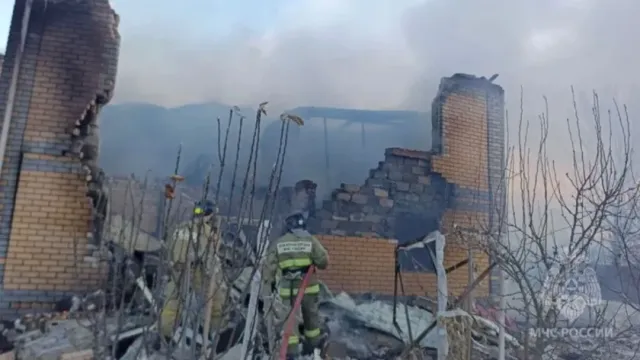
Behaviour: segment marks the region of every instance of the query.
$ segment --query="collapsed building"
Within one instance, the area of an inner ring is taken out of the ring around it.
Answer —
[[[403,295],[429,299],[437,297],[436,260],[425,248],[399,251],[401,247],[435,231],[441,231],[449,237],[442,262],[447,270],[449,295],[453,298],[461,295],[471,281],[489,266],[487,254],[477,250],[469,260],[469,239],[452,230],[454,226],[478,233],[491,233],[499,221],[503,183],[502,170],[503,141],[488,132],[502,127],[502,88],[482,78],[458,74],[443,80],[433,104],[434,144],[441,146],[430,151],[388,148],[383,159],[368,175],[362,184],[344,184],[317,208],[316,184],[309,180],[303,180],[291,187],[282,188],[276,201],[276,212],[282,216],[295,209],[308,213],[310,231],[316,234],[331,254],[332,266],[320,275],[330,291],[341,291],[354,295],[397,296],[397,272],[403,277]],[[139,227],[148,234],[157,234],[164,215],[162,183],[142,183],[129,179],[113,179],[111,209],[118,211],[131,198],[130,203],[142,210]],[[475,293],[479,298],[486,298],[495,293],[497,285],[493,277],[481,282]],[[346,316],[352,317],[361,304],[351,303],[343,297],[337,297],[330,311],[349,309]],[[181,193],[177,200],[179,212],[188,214],[196,197]],[[242,226],[240,233],[246,238],[257,238],[257,226],[250,223]],[[265,198],[265,191],[257,191],[254,205],[260,209]],[[394,320],[390,317],[375,325],[370,323],[366,326],[384,328],[384,322],[391,324]],[[464,321],[451,326],[465,328]],[[493,103],[494,110],[486,110]],[[426,343],[434,344],[431,337]],[[130,210],[122,209],[122,215]],[[359,309],[367,309],[370,303]]]
[[[119,47],[118,17],[105,0],[86,2],[66,1],[16,0],[7,49],[0,77],[0,113],[6,114],[2,126],[7,139],[1,171],[2,201],[0,240],[0,313],[5,317],[50,309],[55,302],[70,295],[91,292],[105,276],[104,256],[100,251],[102,226],[106,216],[105,177],[97,165],[99,132],[97,114],[113,95]],[[332,255],[332,266],[320,275],[329,289],[354,294],[390,295],[394,293],[397,247],[439,229],[449,237],[443,261],[449,270],[449,291],[455,298],[469,284],[468,265],[473,264],[472,273],[482,271],[489,263],[487,256],[479,251],[470,262],[465,240],[451,231],[454,225],[489,233],[495,230],[503,193],[504,126],[503,89],[483,78],[457,74],[442,81],[432,109],[433,150],[425,151],[391,148],[361,184],[344,184],[318,206],[313,181],[306,180],[282,191],[278,211],[284,213],[293,209],[304,209],[310,218],[310,230],[317,234]],[[406,295],[433,297],[435,293],[434,259],[423,250],[402,253],[400,270],[405,280]],[[151,196],[143,201],[144,213],[139,225],[149,236],[158,235],[164,205],[161,197]],[[478,287],[478,296],[487,296],[495,292],[495,280],[491,277]],[[192,204],[194,196],[184,195],[184,211]],[[112,193],[111,211],[118,208],[117,194]],[[121,189],[129,181],[115,179],[115,189]],[[255,229],[245,228],[245,237],[256,237]]]
[[[464,239],[455,240],[455,234],[451,230],[453,225],[486,233],[497,226],[504,194],[503,173],[504,137],[503,92],[501,88],[485,79],[467,75],[458,74],[442,80],[437,97],[433,100],[433,151],[421,151],[398,148],[387,149],[383,159],[365,178],[362,184],[345,184],[332,192],[330,199],[316,199],[316,184],[310,180],[303,180],[290,187],[281,188],[278,196],[276,210],[280,216],[296,209],[305,211],[308,215],[310,232],[321,235],[334,254],[343,254],[343,248],[348,250],[353,238],[369,241],[374,249],[378,243],[391,261],[393,252],[389,243],[405,244],[438,229],[451,234],[452,240],[447,253],[447,266],[452,266],[457,270],[451,275],[460,276],[461,282],[456,291],[461,291],[466,285],[467,270],[464,263],[468,252],[464,245]],[[161,183],[147,187],[141,226],[143,230],[152,233],[163,216],[161,205],[164,200]],[[415,250],[401,258],[402,270],[407,272],[408,278],[425,278],[423,288],[432,282],[433,262],[425,253]],[[118,180],[114,191],[121,195],[112,203],[124,203],[127,180]],[[474,271],[482,271],[490,262],[486,256],[477,253]],[[256,191],[254,202],[256,209],[253,213],[258,214],[266,191]],[[495,279],[490,278],[483,290],[487,295],[497,288]],[[132,203],[139,203],[144,192],[140,189]],[[190,201],[179,201],[186,205]]]

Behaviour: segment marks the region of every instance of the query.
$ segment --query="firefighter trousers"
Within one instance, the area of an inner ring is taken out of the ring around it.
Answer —
[[[180,290],[174,281],[169,281],[164,288],[164,296],[165,302],[160,315],[161,321],[161,334],[166,337],[172,337],[175,330],[178,326],[181,320],[181,311],[187,311],[184,308],[187,294],[180,294]],[[221,325],[223,312],[223,307],[225,303],[225,291],[219,288],[214,294],[212,304],[211,323],[211,327],[215,328]],[[197,294],[200,298],[204,298],[205,293],[207,286],[203,286],[201,271],[194,271],[192,282],[192,291]],[[202,308],[196,310],[205,310]],[[205,302],[203,301],[203,307]],[[192,316],[196,316],[194,313]]]
[[[318,307],[319,298],[318,294],[305,294],[301,302],[300,311],[302,315],[304,330],[304,339],[311,347],[319,347],[322,339],[321,323],[319,313],[319,305]],[[294,356],[299,354],[300,335],[298,327],[298,324],[294,324],[292,333],[288,339],[288,347],[287,354]],[[288,317],[291,312],[291,307],[295,301],[295,297],[282,297],[284,307],[276,314],[277,318],[277,322],[282,324],[286,328],[286,322]],[[292,315],[297,317],[297,313]]]

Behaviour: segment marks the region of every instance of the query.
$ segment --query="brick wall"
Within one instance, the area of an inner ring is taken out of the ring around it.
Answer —
[[[73,174],[55,173],[49,174],[46,184],[41,180],[42,174],[38,171],[22,170],[16,200],[12,223],[11,241],[5,266],[4,283],[4,290],[53,290],[60,291],[83,290],[86,285],[96,284],[99,274],[90,262],[84,262],[87,233],[90,220],[89,206],[83,192],[85,185],[83,181]]]
[[[393,240],[374,238],[319,235],[318,237],[330,254],[330,265],[328,269],[320,272],[320,277],[333,292],[343,291],[356,294],[365,293],[374,293],[392,295],[394,290],[395,259],[394,254],[397,242]],[[434,273],[402,272],[402,276],[406,295],[430,296],[434,298],[438,295],[436,289],[437,279]],[[460,267],[448,274],[448,286],[449,294],[453,296],[459,296],[468,284],[468,271],[466,267]],[[444,264],[446,268],[453,266],[466,258],[467,251],[461,245],[451,243],[446,246]],[[488,264],[488,258],[477,252],[474,258],[478,269],[482,271]],[[488,281],[484,281],[478,287],[476,292],[477,296],[486,296],[489,291]]]
[[[433,144],[433,170],[441,174],[450,182],[455,184],[452,202],[443,217],[443,231],[449,232],[454,224],[465,228],[498,234],[497,227],[504,214],[505,197],[504,184],[505,139],[504,120],[504,92],[502,88],[483,78],[462,74],[456,74],[451,77],[442,79],[438,93],[433,102],[432,108]],[[469,241],[469,234],[460,239],[453,232],[450,241],[464,243]],[[497,292],[496,271],[491,274],[492,294]]]
[[[443,99],[438,99],[436,103],[440,108],[436,114],[442,117],[442,135],[444,143],[441,149],[441,155],[433,157],[433,170],[440,173],[449,180],[457,184],[460,188],[476,190],[487,190],[487,132],[485,100],[480,96],[475,97],[471,95],[454,93]]]
[[[445,251],[445,263],[452,265],[466,258],[468,254],[467,246],[473,241],[487,239],[473,239],[468,235],[461,237],[452,230],[453,224],[474,232],[483,232],[494,227],[503,214],[496,210],[504,201],[504,138],[503,89],[485,79],[469,75],[457,74],[448,78],[443,78],[432,108],[433,149],[428,152],[397,148],[386,149],[384,161],[371,171],[363,184],[342,184],[323,205],[316,218],[309,222],[314,233],[367,238],[378,237],[397,239],[401,244],[415,239],[437,229],[447,234],[448,247]],[[433,265],[426,253],[420,250],[413,250],[401,258],[401,268],[413,283],[434,282],[433,275],[423,273],[433,271]],[[460,290],[461,281],[468,277],[468,266],[461,266],[451,278],[452,289]],[[489,259],[479,251],[475,251],[475,273],[481,272],[489,265]]]
[[[21,304],[35,304],[52,301],[70,291],[81,291],[93,288],[101,270],[96,264],[87,238],[92,229],[92,208],[90,200],[86,196],[88,182],[79,159],[63,155],[71,146],[71,129],[95,99],[98,92],[113,88],[117,61],[119,38],[116,30],[117,18],[106,0],[83,2],[66,1],[50,2],[35,0],[32,7],[27,38],[23,55],[7,149],[1,174],[0,253],[1,279],[0,312],[23,307]],[[22,18],[26,0],[16,0],[11,25],[5,60],[0,77],[0,114],[5,111],[11,74],[19,43]]]
[[[322,210],[318,212],[317,220],[312,222],[312,226],[316,232],[337,235],[379,236],[398,239],[401,243],[412,240],[419,236],[438,229],[438,222],[447,206],[449,188],[445,179],[439,174],[432,171],[430,152],[409,150],[398,148],[390,148],[385,150],[384,161],[379,162],[377,168],[370,170],[369,175],[363,184],[343,184],[331,194],[331,198],[323,202]]]

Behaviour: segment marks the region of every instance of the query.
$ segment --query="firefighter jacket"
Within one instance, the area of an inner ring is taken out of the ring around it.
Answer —
[[[271,244],[267,253],[262,273],[263,285],[268,286],[274,282],[278,272],[280,272],[279,292],[280,296],[284,298],[296,296],[301,283],[308,269],[312,265],[321,270],[328,266],[328,253],[319,240],[305,230],[295,230],[284,235]],[[317,294],[320,290],[318,280],[315,274],[310,274],[309,281],[305,290],[305,294]]]
[[[162,324],[162,331],[165,336],[170,336],[173,327],[176,323],[181,306],[180,295],[180,286],[184,284],[184,277],[187,263],[191,265],[190,289],[197,296],[204,300],[209,283],[215,281],[215,291],[212,301],[212,323],[217,324],[221,319],[226,297],[227,287],[224,279],[220,262],[213,253],[215,244],[210,244],[209,238],[213,236],[212,227],[209,223],[197,219],[179,225],[168,242],[168,255],[171,261],[172,276],[164,290],[165,304],[161,312]]]
[[[207,254],[210,258],[212,250],[206,248],[210,245],[209,240],[212,235],[212,227],[209,222],[198,219],[185,222],[180,224],[175,231],[173,235],[169,240],[168,245],[169,255],[170,259],[174,265],[183,265],[190,261],[194,266],[198,263],[204,261]]]

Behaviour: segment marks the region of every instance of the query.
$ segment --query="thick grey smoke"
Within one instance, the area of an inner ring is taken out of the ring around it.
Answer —
[[[288,107],[307,104],[371,108],[396,107],[405,99],[416,74],[420,72],[403,40],[402,17],[406,8],[413,1],[401,0],[391,8],[382,1],[332,1],[303,0],[299,1],[277,1],[272,5],[248,7],[243,11],[250,14],[230,31],[223,29],[217,34],[198,33],[190,24],[193,13],[182,15],[165,23],[153,21],[154,15],[153,7],[149,8],[146,27],[136,24],[137,19],[127,19],[128,5],[123,5],[121,10],[123,41],[118,88],[118,99],[141,99],[169,105],[210,100],[236,104],[254,104],[268,99],[274,104]],[[256,30],[250,19],[269,9],[273,11],[260,30]],[[221,6],[213,10],[214,5],[200,11],[233,11],[230,7]],[[200,12],[193,6],[193,12]]]
[[[500,72],[498,82],[506,87],[510,105],[517,104],[521,85],[540,110],[542,93],[552,98],[568,97],[570,85],[575,85],[585,98],[594,88],[608,97],[616,95],[627,103],[640,96],[637,85],[640,75],[635,69],[640,53],[631,43],[636,31],[634,14],[640,9],[640,3],[632,0],[546,0],[531,2],[500,0],[477,1],[469,0],[392,1],[374,0],[331,1],[299,0],[295,1],[276,1],[267,14],[269,26],[253,26],[251,12],[266,12],[263,8],[246,7],[247,21],[240,20],[230,33],[205,33],[191,24],[197,12],[225,12],[224,2],[212,2],[208,8],[199,0],[187,10],[178,11],[171,20],[164,14],[155,14],[153,5],[147,8],[145,19],[125,5],[121,6],[123,42],[118,93],[119,100],[144,100],[170,105],[209,100],[238,104],[253,104],[267,99],[286,107],[309,104],[369,108],[426,108],[441,77],[457,72],[465,72],[488,76]]]
[[[271,113],[286,108],[308,105],[380,109],[399,108],[425,110],[429,108],[440,78],[458,72],[487,76],[499,73],[498,83],[505,88],[510,119],[510,140],[513,145],[520,104],[520,89],[524,88],[526,120],[536,121],[536,115],[544,110],[543,94],[550,100],[552,157],[561,166],[569,167],[569,160],[561,157],[569,153],[565,119],[573,116],[570,86],[575,86],[580,115],[587,119],[592,89],[600,92],[603,109],[612,108],[612,97],[629,105],[632,116],[640,102],[640,74],[635,68],[640,56],[632,41],[637,31],[635,15],[640,9],[640,3],[633,0],[546,0],[531,2],[504,0],[428,0],[279,0],[257,7],[246,0],[237,0],[244,8],[239,13],[229,2],[193,0],[187,6],[159,7],[150,0],[139,0],[135,4],[116,0],[114,5],[121,15],[122,48],[116,101],[145,101],[169,106],[213,100],[228,104],[253,105],[269,99]],[[535,144],[537,126],[532,125],[530,144]],[[376,149],[371,157],[380,157]],[[367,157],[366,164],[376,164]],[[583,137],[590,133],[583,128]]]

